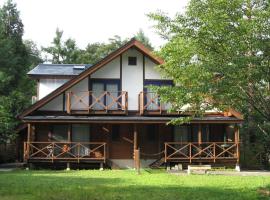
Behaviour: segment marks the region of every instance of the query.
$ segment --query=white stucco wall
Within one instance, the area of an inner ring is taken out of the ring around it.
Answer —
[[[42,99],[44,97],[59,87],[69,80],[70,79],[40,79],[39,81],[38,88],[39,86],[38,91],[39,92],[38,97],[39,99],[38,100]]]
[[[51,101],[46,104],[39,109],[39,110],[44,111],[62,111],[63,109],[63,95],[60,95],[58,96]]]
[[[91,75],[91,78],[107,78],[120,79],[120,56],[119,56],[112,61],[101,68]]]
[[[88,90],[88,77],[87,77],[72,87],[68,90],[66,92],[66,96],[65,100],[67,101],[67,93],[68,91],[72,91],[76,96],[80,97],[85,96],[82,98],[84,103],[80,102],[78,102],[74,95],[73,97],[72,95],[71,100],[71,105],[73,110],[85,110],[87,109],[85,105],[85,104],[89,105],[89,95],[84,92],[87,92]],[[78,103],[75,103],[76,102]],[[65,109],[66,111],[66,108]]]
[[[128,92],[128,109],[131,110],[138,110],[138,97],[139,93],[143,90],[143,56],[141,53],[134,49],[130,49],[124,53],[122,57],[122,90]],[[136,56],[137,58],[137,65],[128,65],[128,57],[130,56]]]
[[[159,71],[156,68],[157,65],[151,60],[147,57],[145,57],[145,79],[164,79],[161,75]]]

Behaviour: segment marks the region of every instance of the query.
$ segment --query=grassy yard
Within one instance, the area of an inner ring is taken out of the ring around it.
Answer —
[[[133,170],[107,170],[103,171],[93,170],[67,171],[25,171],[21,170],[10,172],[0,172],[0,200],[30,200],[34,199],[41,200],[69,200],[80,200],[89,199],[93,200],[106,199],[124,200],[128,199],[145,200],[153,199],[168,200],[195,199],[197,200],[222,199],[226,200],[231,199],[235,200],[239,199],[269,199],[269,197],[264,197],[258,193],[258,188],[270,186],[270,177],[255,177],[223,176],[213,175],[180,175],[180,176],[168,174],[164,171],[143,170],[141,175],[137,175]]]

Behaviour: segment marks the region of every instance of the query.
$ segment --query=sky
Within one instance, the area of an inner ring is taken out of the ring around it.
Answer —
[[[64,32],[63,39],[70,38],[75,39],[79,48],[84,48],[88,43],[101,42],[107,42],[107,40],[117,34],[123,38],[132,37],[141,28],[149,38],[156,49],[165,43],[155,32],[154,27],[153,29],[154,22],[149,19],[146,14],[160,10],[166,13],[170,16],[174,16],[178,12],[183,12],[187,4],[188,0],[12,0],[17,3],[17,7],[24,25],[24,39],[31,39],[39,46],[48,46],[52,41],[57,27]],[[1,7],[6,0],[0,0]]]

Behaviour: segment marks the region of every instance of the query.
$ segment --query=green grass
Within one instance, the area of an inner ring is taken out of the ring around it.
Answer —
[[[80,200],[89,199],[93,200],[106,199],[124,200],[128,199],[141,200],[157,199],[164,200],[176,200],[187,199],[206,200],[213,199],[218,200],[239,199],[269,199],[269,197],[263,197],[257,192],[258,188],[269,188],[270,182],[270,177],[262,176],[255,177],[241,176],[193,175],[179,175],[169,174],[164,171],[143,170],[141,175],[137,175],[133,170],[109,170],[101,171],[95,170],[61,171],[26,171],[21,170],[10,172],[0,172],[0,200],[31,200],[35,199],[40,200],[69,200]]]

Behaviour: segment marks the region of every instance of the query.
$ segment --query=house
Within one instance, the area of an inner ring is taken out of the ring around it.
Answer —
[[[18,116],[27,127],[27,139],[24,144],[24,160],[28,163],[68,163],[86,163],[90,164],[94,163],[105,164],[110,167],[134,168],[134,152],[139,152],[141,166],[157,167],[165,163],[170,166],[175,163],[192,164],[201,163],[229,165],[235,165],[239,164],[239,125],[243,120],[241,114],[233,110],[225,112],[217,111],[208,111],[203,118],[195,118],[188,124],[177,126],[166,125],[169,121],[177,117],[181,117],[180,113],[167,113],[168,105],[164,105],[154,93],[146,86],[153,85],[172,85],[173,81],[162,77],[155,67],[163,62],[160,58],[156,57],[139,41],[132,39],[121,47],[93,65],[40,64],[28,73],[30,77],[37,80],[37,101]]]

